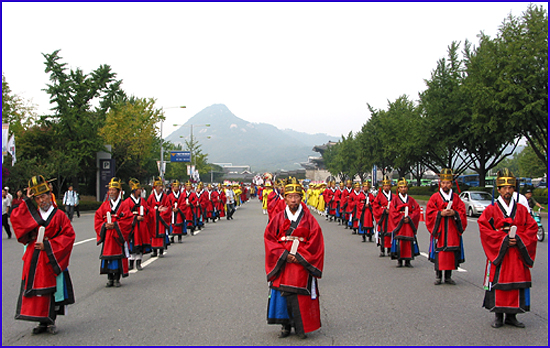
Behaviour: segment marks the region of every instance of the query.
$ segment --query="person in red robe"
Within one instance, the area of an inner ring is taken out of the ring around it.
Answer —
[[[452,270],[456,270],[460,264],[465,261],[462,239],[462,235],[467,226],[467,218],[465,205],[458,195],[452,191],[452,182],[454,176],[451,169],[446,168],[439,174],[440,180],[440,190],[432,195],[427,205],[426,212],[426,226],[431,235],[430,239],[429,254],[429,260],[434,263],[436,275],[435,285],[442,284],[443,270],[445,277],[444,282],[452,285],[456,284],[452,278]]]
[[[144,254],[151,252],[151,240],[152,236],[149,229],[151,213],[145,199],[141,197],[142,189],[139,180],[132,178],[129,182],[132,191],[130,196],[123,202],[123,211],[126,210],[130,211],[132,218],[128,240],[128,243],[130,255],[129,262],[129,270],[133,269],[135,264],[137,270],[140,271],[144,269],[141,267],[143,253]]]
[[[327,214],[326,219],[330,221],[333,221],[333,219],[336,219],[336,206],[337,208],[336,195],[337,190],[336,187],[335,182],[336,181],[332,180],[329,183],[329,187],[327,187],[323,193],[324,199],[326,203],[326,212]]]
[[[392,242],[391,235],[392,230],[390,229],[389,218],[389,214],[390,202],[392,201],[391,180],[385,175],[382,184],[382,190],[377,195],[373,203],[373,213],[377,223],[377,244],[380,248],[380,252],[379,257],[384,257],[386,251],[388,256],[390,256],[390,251]]]
[[[186,226],[185,215],[183,212],[179,203],[180,197],[181,196],[180,183],[177,179],[171,184],[171,191],[168,197],[170,202],[171,214],[170,218],[171,230],[171,242],[174,243],[175,236],[179,237],[177,242],[182,243],[183,235],[187,235]]]
[[[340,182],[339,186],[336,191],[335,194],[335,201],[336,205],[335,214],[335,220],[339,221],[338,222],[338,225],[341,225],[342,221],[341,215],[342,195],[345,188],[344,183]]]
[[[193,188],[192,184],[189,180],[185,185],[185,190],[181,194],[179,200],[178,205],[184,214],[186,223],[186,228],[184,232],[186,235],[186,231],[188,228],[192,236],[196,226],[195,205],[198,200],[195,193],[193,192]]]
[[[398,183],[398,194],[395,196],[390,204],[389,218],[392,229],[392,236],[391,259],[399,261],[397,267],[403,267],[403,260],[405,260],[405,267],[413,267],[410,260],[414,260],[414,257],[420,255],[416,235],[420,218],[420,208],[416,200],[408,195],[408,183],[404,177]]]
[[[25,245],[21,283],[21,291],[17,302],[15,319],[40,322],[38,326],[33,329],[32,334],[38,334],[45,332],[56,335],[57,329],[55,322],[57,315],[64,315],[66,311],[66,306],[75,303],[74,292],[68,269],[70,259],[75,238],[75,232],[67,216],[53,205],[51,189],[42,175],[31,177],[27,191],[27,195],[19,206],[13,209],[11,219],[13,230],[18,242]]]
[[[161,177],[156,177],[153,184],[153,190],[147,201],[147,203],[153,213],[150,222],[149,228],[151,229],[152,237],[151,245],[153,250],[151,257],[164,257],[164,251],[167,247],[167,234],[169,234],[171,213],[172,213],[170,201],[167,195],[165,194],[164,189],[163,181]]]
[[[207,192],[208,196],[206,211],[206,220],[210,219],[211,221],[215,223],[218,216],[217,212],[219,196],[217,190],[214,189],[211,184],[207,184]]]
[[[274,191],[270,192],[267,198],[267,211],[268,219],[276,214],[281,209],[281,204],[286,204],[280,202],[284,202],[284,187],[285,183],[282,179],[278,179],[275,184]]]
[[[217,208],[217,214],[218,220],[219,220],[224,217],[225,217],[225,205],[227,200],[226,198],[225,191],[222,186],[221,184],[217,185],[216,186],[216,191],[218,194],[218,200],[216,210]]]
[[[101,264],[100,269],[100,274],[107,274],[108,280],[106,287],[121,287],[120,278],[128,276],[128,262],[129,254],[128,243],[131,228],[132,218],[132,213],[123,205],[122,190],[122,184],[119,178],[113,177],[107,186],[108,188],[108,198],[95,213],[94,220],[94,227],[97,237],[97,245],[102,244],[100,255]]]
[[[271,289],[268,301],[267,316],[267,324],[282,324],[281,337],[288,337],[293,326],[297,335],[302,338],[306,338],[307,333],[321,328],[318,281],[322,276],[324,260],[324,241],[321,229],[317,221],[301,201],[303,197],[303,188],[294,179],[292,183],[287,184],[285,188],[285,199],[287,206],[284,210],[271,217],[264,234],[265,252],[266,250],[265,265],[268,283]]]
[[[353,224],[357,224],[358,233],[362,235],[363,242],[366,242],[366,238],[368,237],[369,242],[373,242],[374,230],[374,223],[373,212],[372,208],[374,201],[374,196],[369,192],[370,188],[370,182],[366,181],[363,183],[363,187],[357,203]]]
[[[346,182],[346,186],[341,196],[341,220],[343,225],[345,225],[345,229],[351,228],[349,225],[349,218],[351,210],[350,207],[350,203],[349,197],[353,191],[352,185],[352,181],[351,180],[347,180]]]
[[[530,298],[531,276],[530,270],[533,266],[536,254],[538,225],[523,205],[519,204],[515,195],[516,179],[512,173],[506,168],[497,173],[496,184],[500,195],[495,203],[485,209],[478,221],[482,246],[487,258],[486,262],[484,287],[486,291],[483,306],[490,311],[495,313],[495,319],[491,327],[498,328],[505,324],[522,328],[526,326],[517,320],[516,314],[528,312],[530,308]]]
[[[361,187],[360,183],[356,182],[353,186],[354,188],[351,193],[347,197],[346,214],[348,217],[347,224],[352,230],[352,234],[356,234],[359,227],[359,223],[358,208],[362,194]]]
[[[197,198],[197,203],[195,204],[196,226],[200,231],[204,225],[205,221],[206,213],[206,208],[208,199],[208,195],[205,190],[202,182],[199,182],[195,193]]]

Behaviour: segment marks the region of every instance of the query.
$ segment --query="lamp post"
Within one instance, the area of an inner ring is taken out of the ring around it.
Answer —
[[[193,143],[193,128],[196,127],[210,127],[210,124],[206,124],[196,125],[192,124],[188,125],[177,124],[173,124],[174,127],[182,126],[183,127],[190,127],[190,140],[191,146]],[[190,146],[189,151],[190,149],[191,161],[191,165],[193,165],[193,150]],[[182,138],[182,136],[179,137]]]
[[[163,182],[164,182],[164,169],[163,142],[162,134],[163,126],[163,120],[161,120],[160,135],[160,141],[161,139],[160,148],[160,164],[159,168],[160,176]],[[177,106],[175,107],[160,108],[163,110],[164,109],[186,108],[186,106],[185,106]]]

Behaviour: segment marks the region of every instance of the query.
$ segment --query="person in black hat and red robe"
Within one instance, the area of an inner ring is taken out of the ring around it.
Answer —
[[[324,241],[321,229],[317,221],[302,202],[303,192],[302,186],[294,181],[285,186],[285,200],[287,205],[285,209],[271,217],[264,234],[265,252],[266,250],[265,265],[268,283],[271,289],[268,303],[267,324],[282,324],[282,329],[279,337],[288,337],[292,326],[297,335],[302,338],[306,338],[306,333],[319,329],[321,325],[318,284],[317,280],[321,278],[324,264]]]
[[[478,221],[482,246],[487,258],[486,262],[484,288],[486,290],[483,306],[490,311],[495,313],[495,319],[492,325],[493,329],[501,327],[505,324],[522,328],[526,326],[517,320],[516,314],[528,312],[530,308],[530,288],[532,284],[530,270],[533,266],[536,254],[538,225],[523,205],[518,203],[515,192],[517,181],[512,172],[505,168],[497,173],[496,184],[499,196],[495,203],[485,209]]]
[[[33,176],[29,182],[29,187],[22,203],[12,211],[11,220],[17,241],[25,245],[20,296],[17,302],[15,319],[19,320],[38,321],[39,325],[33,329],[32,334],[39,334],[45,332],[56,335],[57,329],[55,322],[58,315],[65,315],[67,306],[75,302],[73,286],[69,274],[68,268],[75,238],[75,232],[67,216],[53,205],[52,196],[49,185],[42,176]]]
[[[456,270],[465,260],[462,239],[462,234],[466,229],[468,220],[467,219],[465,205],[459,197],[452,189],[452,184],[454,176],[451,169],[446,168],[439,174],[440,180],[440,190],[432,195],[427,205],[426,212],[426,227],[431,234],[429,252],[429,260],[434,263],[436,275],[435,285],[441,285],[444,271],[444,282],[455,286],[455,282],[452,278],[452,270]]]
[[[120,278],[128,276],[128,266],[129,250],[127,242],[130,234],[132,219],[132,214],[123,203],[122,190],[122,184],[119,178],[113,177],[108,185],[108,197],[96,212],[94,218],[94,227],[97,237],[97,245],[101,245],[100,260],[101,258],[100,274],[107,274],[108,280],[106,287],[121,287]]]

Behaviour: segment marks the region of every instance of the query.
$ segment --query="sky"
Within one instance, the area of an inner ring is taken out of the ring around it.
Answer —
[[[59,49],[62,60],[71,69],[81,68],[86,74],[107,63],[122,81],[122,88],[127,94],[142,98],[155,98],[157,107],[164,109],[167,120],[163,127],[163,138],[175,130],[174,123],[181,124],[211,104],[224,104],[238,117],[253,123],[269,123],[281,129],[291,129],[312,134],[323,133],[338,137],[361,129],[370,116],[367,103],[376,109],[387,109],[388,102],[405,95],[416,102],[439,59],[447,56],[447,48],[453,41],[478,43],[479,32],[495,37],[502,22],[510,13],[517,17],[529,7],[527,2],[401,3],[13,3],[2,2],[2,71],[13,92],[36,105],[38,114],[50,114],[49,95],[42,91],[48,82],[43,55]],[[543,7],[548,11],[548,3],[533,3]]]

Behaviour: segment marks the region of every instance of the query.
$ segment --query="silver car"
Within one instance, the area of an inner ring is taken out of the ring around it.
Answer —
[[[481,191],[466,191],[461,193],[459,197],[464,202],[466,210],[468,216],[472,217],[482,214],[486,207],[492,204],[492,197],[489,193]]]

